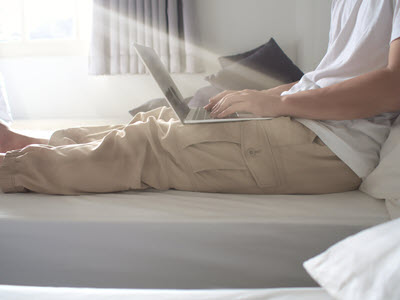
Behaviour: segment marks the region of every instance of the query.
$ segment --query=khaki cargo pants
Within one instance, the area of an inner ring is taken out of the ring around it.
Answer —
[[[117,126],[73,128],[54,132],[48,145],[33,145],[20,150],[8,152],[0,170],[0,186],[4,192],[22,192],[27,190],[41,193],[62,194],[102,193],[151,188],[163,190],[171,189],[207,192],[260,194],[313,194],[341,192],[357,189],[361,180],[318,139],[314,133],[298,122],[286,117],[278,118],[272,120],[193,125],[183,125],[179,122],[171,109],[165,107],[146,113],[139,114],[126,126]]]

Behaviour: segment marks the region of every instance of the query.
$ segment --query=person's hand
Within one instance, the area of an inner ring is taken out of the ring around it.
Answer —
[[[256,116],[261,117],[275,117],[283,115],[281,110],[282,104],[281,97],[267,91],[247,90],[241,91],[225,91],[210,99],[210,103],[204,107],[206,110],[211,111],[211,116],[215,118],[224,118],[234,113],[241,112],[251,113]]]
[[[230,94],[232,94],[237,92],[239,91],[230,90],[226,90],[213,97],[209,99],[209,104],[208,104],[203,108],[209,111],[212,111],[214,107],[222,98]]]

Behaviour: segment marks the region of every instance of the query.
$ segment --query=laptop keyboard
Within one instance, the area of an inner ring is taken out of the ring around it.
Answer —
[[[199,107],[194,112],[192,120],[204,120],[213,119],[210,114],[211,113],[203,108]],[[224,118],[230,119],[233,118],[238,118],[238,116],[235,112],[235,114],[232,114]]]
[[[194,113],[193,120],[204,120],[211,119],[210,112],[203,108],[198,108]]]

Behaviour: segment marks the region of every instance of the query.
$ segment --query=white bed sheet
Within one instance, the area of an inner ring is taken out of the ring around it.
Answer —
[[[108,289],[68,288],[30,287],[20,286],[0,286],[0,299],[5,300],[29,300],[33,299],[38,300],[106,300],[104,299],[121,300],[133,299],[140,300],[240,300],[320,300],[333,300],[330,296],[321,289],[317,288],[277,289],[239,290],[127,290]]]
[[[304,224],[315,224],[354,225],[367,226],[379,224],[389,219],[389,215],[387,211],[383,200],[378,200],[359,191],[322,195],[243,195],[187,192],[170,190],[166,191],[147,190],[121,193],[73,196],[56,196],[31,193],[27,194],[0,194],[0,220],[11,220],[51,222],[144,222],[159,223],[170,222],[221,223],[226,222]]]
[[[302,262],[320,253],[343,238],[390,219],[384,203],[358,191],[338,194],[305,196],[297,195],[287,196],[237,195],[196,193],[173,191],[144,191],[113,194],[74,196],[53,196],[33,194],[0,194],[0,284],[43,286],[55,286],[150,289],[189,289],[299,287],[317,286],[303,269]]]

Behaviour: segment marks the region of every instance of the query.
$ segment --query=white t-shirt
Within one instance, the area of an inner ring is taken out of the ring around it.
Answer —
[[[326,87],[387,66],[390,43],[400,37],[400,0],[333,0],[332,7],[332,15],[329,46],[326,54],[315,71],[310,72],[304,75],[300,82],[282,95],[295,93],[301,91]],[[365,178],[378,164],[380,148],[389,134],[391,123],[398,114],[388,113],[368,119],[361,119],[345,121],[317,121],[302,119],[297,120],[316,133],[327,146],[361,178]]]

